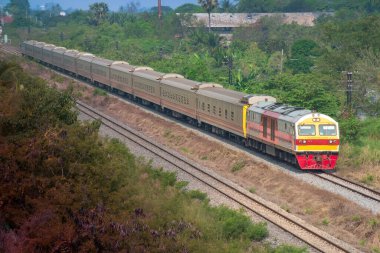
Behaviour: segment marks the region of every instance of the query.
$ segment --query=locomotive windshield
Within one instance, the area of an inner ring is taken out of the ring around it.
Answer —
[[[314,136],[316,134],[315,129],[315,125],[302,125],[298,127],[298,131],[300,136]]]
[[[320,125],[319,128],[319,134],[322,136],[335,136],[337,135],[336,126],[334,125]]]

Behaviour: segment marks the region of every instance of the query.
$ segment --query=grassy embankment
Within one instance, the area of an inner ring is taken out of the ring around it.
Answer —
[[[338,173],[341,173],[356,180],[374,187],[380,189],[380,118],[371,118],[363,121],[355,121],[348,124],[348,126],[342,126],[345,131],[343,131],[343,144],[341,147],[340,157],[338,163]],[[352,136],[351,140],[347,140],[346,136]]]
[[[21,71],[17,64],[0,63],[0,172],[0,251],[45,252],[71,250],[77,252],[107,251],[190,252],[301,252],[305,250],[286,246],[272,248],[261,241],[267,237],[268,233],[265,223],[253,223],[241,212],[233,211],[225,207],[213,207],[208,204],[207,196],[197,191],[185,191],[186,182],[177,182],[174,174],[155,169],[143,159],[134,157],[122,143],[114,139],[103,139],[98,136],[99,122],[78,122],[72,109],[73,103],[70,89],[63,94],[47,86],[43,81],[29,76]]]

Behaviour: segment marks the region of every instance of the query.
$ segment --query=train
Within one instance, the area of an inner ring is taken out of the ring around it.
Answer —
[[[248,94],[224,88],[221,84],[201,82],[187,79],[178,74],[158,72],[149,67],[134,66],[124,61],[114,61],[95,56],[91,54],[32,40],[21,42],[21,51],[23,55],[49,67],[89,82],[95,85],[117,93],[144,105],[148,106],[218,135],[229,139],[251,149],[259,151],[294,165],[303,170],[331,170],[335,168],[339,153],[340,140],[338,123],[329,116],[299,107],[278,103],[274,97],[266,95]]]

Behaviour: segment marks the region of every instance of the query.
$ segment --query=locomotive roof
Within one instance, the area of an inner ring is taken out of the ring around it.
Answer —
[[[263,103],[265,104],[253,105],[248,109],[251,111],[257,112],[262,114],[265,113],[271,112],[277,114],[278,116],[277,118],[288,121],[295,122],[302,117],[308,114],[312,113],[312,111],[304,108],[302,107],[297,107],[284,104],[280,103]]]

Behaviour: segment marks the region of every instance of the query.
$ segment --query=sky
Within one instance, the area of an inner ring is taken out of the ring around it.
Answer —
[[[106,2],[111,10],[118,10],[120,6],[125,6],[132,1],[132,0],[63,0],[65,1],[59,0],[29,0],[31,8],[35,9],[37,6],[52,2],[53,3],[58,3],[64,9],[72,8],[77,9],[88,9],[88,6],[96,2]],[[175,8],[183,4],[187,3],[191,3],[196,4],[198,0],[161,0],[163,6],[169,6]],[[157,6],[157,0],[133,0],[135,2],[139,2],[141,7],[146,7],[151,8],[149,7]],[[0,3],[7,1],[0,0]]]

